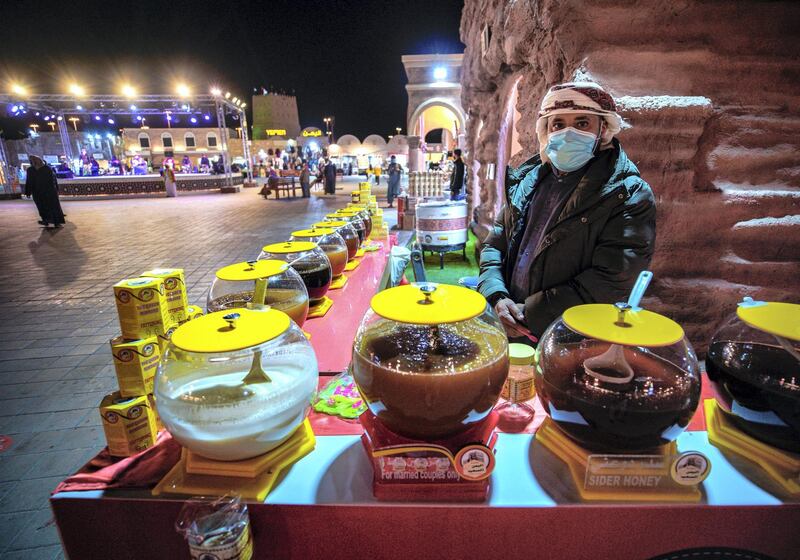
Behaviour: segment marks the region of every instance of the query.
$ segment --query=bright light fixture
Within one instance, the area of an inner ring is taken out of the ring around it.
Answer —
[[[69,87],[69,92],[74,95],[77,96],[83,96],[85,93],[85,88],[80,85],[76,83],[72,83]]]
[[[136,111],[137,108],[136,105],[132,104],[131,106],[130,104],[130,110],[132,111]]]
[[[128,98],[132,98],[136,96],[136,91],[134,87],[132,85],[128,84],[124,84],[121,89],[123,95],[127,97]]]
[[[22,85],[17,83],[13,83],[11,87],[12,93],[16,94],[17,95],[26,95],[27,93],[27,89],[23,86]]]
[[[177,84],[175,89],[177,94],[182,97],[188,97],[190,94],[190,88],[184,83],[180,83],[178,84]]]
[[[230,92],[226,92],[225,94],[225,98],[228,99],[232,96],[231,95]]]
[[[107,122],[109,123],[107,124],[113,124],[111,125],[115,124],[115,123],[114,119],[110,118],[109,118]]]
[[[84,109],[83,108],[81,105],[76,105],[76,109],[80,111]]]
[[[212,89],[211,87],[210,93],[215,96],[219,96],[223,93],[222,92],[219,88],[215,87],[213,87]]]
[[[243,109],[246,107],[246,103],[242,103],[241,106],[242,110]]]
[[[436,81],[442,81],[446,79],[447,75],[447,71],[446,67],[439,66],[439,67],[434,68],[433,72],[433,76]]]

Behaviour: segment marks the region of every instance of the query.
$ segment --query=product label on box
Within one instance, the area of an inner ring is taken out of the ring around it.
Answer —
[[[470,444],[462,447],[454,457],[447,448],[439,445],[423,445],[400,447],[376,451],[373,455],[381,480],[388,481],[429,482],[452,482],[460,480],[476,481],[488,478],[494,469],[495,461],[492,449],[482,444]]]
[[[688,452],[677,455],[628,455],[624,454],[612,455],[589,455],[587,464],[585,482],[585,489],[604,490],[614,490],[658,492],[668,492],[677,485],[684,486],[699,485],[708,475],[711,465],[706,456],[698,452]]]

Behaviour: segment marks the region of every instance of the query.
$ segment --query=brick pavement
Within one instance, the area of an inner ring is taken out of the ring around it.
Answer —
[[[336,197],[265,201],[252,189],[234,195],[201,194],[167,198],[62,201],[68,222],[62,230],[45,230],[39,227],[34,205],[28,201],[0,201],[0,434],[12,438],[11,446],[0,454],[0,558],[52,559],[63,557],[49,508],[48,494],[64,476],[75,471],[105,445],[97,407],[102,397],[117,387],[108,342],[119,331],[111,285],[153,267],[184,267],[190,303],[205,307],[205,297],[217,267],[256,257],[264,244],[286,239],[291,231],[312,224],[333,208],[344,205],[355,182],[348,182]],[[385,219],[393,225],[395,214],[387,210]]]

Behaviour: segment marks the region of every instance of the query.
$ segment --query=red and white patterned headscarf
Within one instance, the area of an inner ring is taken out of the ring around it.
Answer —
[[[606,121],[606,129],[601,140],[601,144],[607,144],[622,129],[624,122],[616,110],[616,105],[612,96],[599,85],[593,82],[569,82],[551,87],[543,98],[537,120],[537,133],[541,147],[547,144],[547,117],[559,114],[573,114],[578,113],[599,115]]]

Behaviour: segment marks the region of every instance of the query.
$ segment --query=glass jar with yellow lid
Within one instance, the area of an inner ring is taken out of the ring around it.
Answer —
[[[318,365],[313,349],[301,330],[285,313],[269,307],[256,309],[238,309],[214,312],[181,325],[174,333],[160,363],[155,382],[155,399],[158,412],[165,427],[180,444],[201,456],[220,461],[238,461],[266,453],[286,441],[305,420],[318,384]]]
[[[267,259],[282,260],[290,265],[293,269],[297,271],[306,287],[311,305],[314,305],[325,297],[332,280],[332,270],[330,261],[325,253],[316,242],[306,241],[288,241],[264,246],[258,260]]]
[[[303,280],[297,272],[283,260],[260,260],[236,263],[219,269],[208,293],[206,307],[208,313],[264,305],[268,305],[286,313],[301,327],[306,319],[309,307],[309,296]]]
[[[458,434],[484,420],[496,404],[508,372],[508,342],[501,323],[482,295],[466,288],[446,284],[424,283],[389,288],[375,295],[357,333],[353,348],[353,377],[369,409],[389,430],[404,436],[428,441]]]
[[[326,253],[331,265],[332,275],[334,279],[341,276],[346,266],[348,259],[348,251],[347,246],[343,238],[335,229],[312,226],[311,228],[293,232],[289,241],[309,241],[317,243],[320,248]]]
[[[645,452],[674,441],[688,425],[699,403],[701,387],[701,374],[697,357],[681,326],[667,317],[640,308],[639,303],[653,273],[645,270],[639,279],[627,303],[612,304],[586,304],[570,308],[547,328],[537,345],[535,379],[536,393],[553,421],[571,438],[588,450],[600,452]]]
[[[367,238],[366,233],[366,226],[359,213],[355,212],[344,212],[340,211],[335,213],[327,214],[325,219],[336,220],[343,220],[349,222],[357,232],[359,240],[359,246],[361,246]]]
[[[367,239],[370,236],[373,228],[372,214],[367,206],[365,205],[353,203],[349,203],[345,209],[339,211],[341,212],[358,212],[365,224]]]
[[[788,303],[756,301],[748,297],[738,305],[736,310],[713,336],[706,359],[706,369],[722,409],[738,428],[756,439],[778,448],[800,454],[800,305]]]
[[[354,259],[359,249],[359,237],[354,227],[348,221],[329,219],[325,221],[314,223],[314,227],[329,228],[336,230],[345,242],[347,249],[347,257],[348,261]]]
[[[348,208],[337,210],[335,214],[348,217],[355,215],[359,217],[364,225],[364,240],[368,239],[372,230],[372,219],[369,211],[359,208],[348,207]]]

